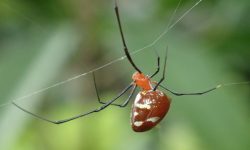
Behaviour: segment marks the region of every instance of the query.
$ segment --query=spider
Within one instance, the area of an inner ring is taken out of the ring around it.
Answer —
[[[175,92],[160,84],[165,80],[165,74],[167,58],[167,49],[165,54],[163,73],[161,78],[158,82],[154,82],[151,80],[154,76],[158,74],[160,70],[160,58],[161,57],[157,56],[157,68],[155,72],[151,75],[145,75],[137,66],[134,62],[129,52],[124,35],[120,18],[118,5],[116,0],[115,1],[115,8],[114,6],[117,21],[122,42],[124,51],[128,60],[132,66],[136,71],[132,76],[132,82],[124,89],[114,98],[106,102],[102,102],[100,98],[98,93],[94,71],[92,72],[95,90],[97,95],[98,101],[102,106],[93,110],[65,119],[61,120],[51,120],[31,112],[20,106],[13,101],[12,104],[23,111],[37,118],[50,123],[57,124],[61,124],[83,117],[93,113],[102,111],[109,106],[112,105],[119,107],[126,107],[132,98],[134,94],[137,87],[139,87],[141,90],[137,95],[132,106],[131,119],[131,123],[132,129],[136,132],[142,132],[147,131],[151,129],[157,125],[165,116],[170,108],[171,100],[164,92],[158,89],[160,87],[165,90],[177,96],[190,95],[201,95],[212,91],[216,89],[221,87],[223,85],[218,85],[208,90],[200,92],[188,93],[181,93]],[[129,90],[131,90],[130,94],[123,104],[119,104],[113,103],[117,100]]]

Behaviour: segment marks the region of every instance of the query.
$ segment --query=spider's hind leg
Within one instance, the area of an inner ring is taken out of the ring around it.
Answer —
[[[110,105],[121,107],[125,107],[128,103],[135,91],[136,87],[137,86],[134,86],[127,100],[122,104],[111,103]],[[92,73],[94,85],[96,91],[97,99],[98,97],[98,101],[100,104],[104,104],[108,103],[106,102],[101,101],[97,87],[95,76],[94,72]],[[131,83],[126,87],[125,87],[123,91],[118,94],[115,99],[118,99],[119,98],[127,92],[133,85],[133,83]]]

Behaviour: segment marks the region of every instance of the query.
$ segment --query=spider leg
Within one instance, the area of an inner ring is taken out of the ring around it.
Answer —
[[[192,95],[202,95],[213,91],[221,87],[223,85],[220,84],[218,85],[217,86],[207,90],[199,92],[187,93],[181,93],[173,91],[169,89],[168,88],[161,85],[159,85],[160,87],[164,89],[177,96]]]
[[[168,48],[167,46],[165,57],[164,65],[162,78],[160,80],[154,88],[153,91],[155,91],[160,84],[164,81],[165,77],[165,71],[166,73],[165,69],[166,71],[167,56],[168,52]]]
[[[158,54],[157,55],[157,70],[149,77],[152,78],[157,74],[158,74],[158,73],[160,70],[160,58]]]
[[[95,76],[94,72],[92,72],[93,80],[96,93],[98,100],[99,103],[102,104],[106,104],[106,102],[101,101],[97,87]],[[123,92],[119,94],[116,98],[118,99],[119,98],[126,92],[133,86],[133,83],[131,83],[124,89],[124,93]],[[121,107],[121,104],[117,104],[113,103],[109,105],[117,106]],[[133,87],[133,89],[132,92],[134,89]]]
[[[118,3],[117,5],[117,0],[115,0],[115,12],[117,20],[120,33],[122,40],[123,48],[126,55],[126,56],[131,64],[134,68],[136,70],[140,73],[142,73],[142,71],[137,67],[132,58],[128,50],[128,48],[126,44],[126,42],[122,28],[120,17],[119,12]]]
[[[120,93],[118,96],[104,104],[98,108],[90,111],[88,112],[83,113],[66,119],[58,120],[51,120],[36,114],[25,109],[17,104],[13,101],[12,100],[12,104],[21,110],[41,120],[51,123],[56,124],[60,124],[64,123],[80,118],[96,112],[98,112],[104,109],[110,105],[114,102],[125,93],[128,89],[132,87],[133,84],[132,84],[126,88],[121,92]],[[130,95],[128,99],[130,99],[132,97],[133,91],[131,95]],[[125,102],[126,102],[130,100],[126,100]],[[135,87],[133,90],[134,91]]]
[[[129,102],[131,99],[135,91],[137,86],[135,85],[132,90],[131,93],[127,99],[124,103],[119,105],[120,104],[116,104],[116,106],[122,107],[126,107]]]
[[[214,87],[204,91],[199,92],[183,93],[176,92],[171,90],[166,87],[165,88],[162,84],[161,86],[162,81],[165,79],[165,73],[166,67],[167,57],[168,47],[166,51],[166,52],[164,65],[162,78],[160,80],[157,84],[156,82],[156,85],[153,90],[155,91],[157,88],[159,86],[164,89],[177,96],[192,95],[202,95],[213,91],[221,87],[223,86],[220,84]],[[159,56],[158,59],[158,68],[157,70],[151,77],[155,75],[159,72]]]

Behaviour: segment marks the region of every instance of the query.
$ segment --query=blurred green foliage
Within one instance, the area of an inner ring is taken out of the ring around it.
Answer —
[[[249,85],[231,85],[203,96],[172,97],[172,105],[169,113],[159,126],[149,132],[141,133],[135,133],[131,130],[129,120],[130,108],[121,109],[112,106],[102,112],[58,126],[38,120],[9,105],[0,108],[0,150],[73,150],[111,149],[176,150],[246,150],[250,149],[250,118]],[[5,104],[16,98],[20,97],[105,64],[124,55],[113,8],[113,1],[83,0],[74,0],[70,1],[60,0],[33,0],[18,1],[14,0],[1,0],[0,8],[0,104]],[[249,12],[250,2],[246,0],[235,1],[231,0],[204,0],[155,45],[134,55],[135,62],[148,74],[155,70],[156,62],[155,49],[162,57],[167,46],[169,47],[166,85],[172,89],[185,92],[207,89],[219,83],[226,83],[246,81],[250,80],[250,52],[249,48],[250,28]],[[161,34],[168,23],[179,1],[175,0],[134,0],[120,0],[119,4],[122,21],[126,38],[131,51],[141,48],[153,41]],[[32,111],[52,119],[66,118],[100,106],[98,105],[91,74],[82,77],[37,95],[26,98],[16,102],[24,107]],[[122,60],[102,69],[96,71],[98,89],[103,100],[108,100],[112,98],[131,81],[130,77],[134,70],[126,60]],[[182,2],[175,15],[172,23],[197,2],[193,0],[188,0]],[[159,80],[160,74],[155,80]]]

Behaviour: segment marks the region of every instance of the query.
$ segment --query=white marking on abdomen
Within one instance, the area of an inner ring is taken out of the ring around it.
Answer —
[[[134,112],[134,116],[136,116],[140,114],[138,112]]]
[[[150,104],[152,104],[152,101],[149,99],[145,99],[144,102],[144,104],[136,103],[135,101],[135,107],[137,107],[141,109],[146,109],[144,108],[149,109],[151,108]]]
[[[143,123],[143,121],[137,121],[133,123],[135,124],[134,125],[138,127],[142,125]]]
[[[136,102],[135,107],[137,107],[141,109],[150,109],[152,107],[148,104],[141,104],[137,103]]]
[[[137,95],[134,102],[137,103],[138,103],[138,102],[141,98],[141,94],[140,93],[138,94]]]
[[[145,121],[149,121],[154,123],[158,121],[160,118],[161,117],[153,117],[149,118]]]

